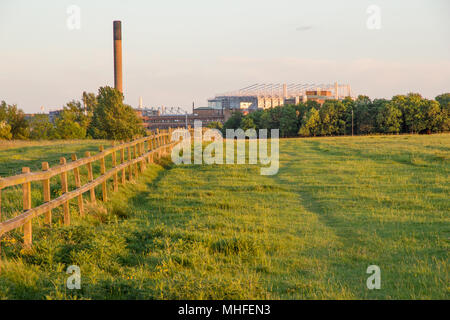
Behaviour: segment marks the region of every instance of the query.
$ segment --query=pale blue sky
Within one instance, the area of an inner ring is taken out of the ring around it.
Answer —
[[[230,0],[100,1],[62,0],[44,1],[0,0],[0,100],[16,103],[27,112],[38,112],[41,106],[54,109],[75,98],[79,100],[82,90],[96,92],[99,86],[113,85],[113,59],[112,20],[122,19],[124,72],[124,94],[127,103],[137,107],[139,96],[143,96],[144,106],[180,106],[188,109],[194,100],[197,106],[205,106],[207,99],[217,93],[238,89],[254,83],[306,82],[329,83],[336,81],[350,84],[356,94],[390,98],[394,94],[415,91],[431,98],[450,89],[450,0],[317,0],[313,1],[289,0]],[[81,30],[69,30],[66,25],[68,15],[65,11],[70,4],[81,7]],[[378,5],[381,10],[381,30],[370,30],[365,26],[369,15],[365,12],[369,5]]]

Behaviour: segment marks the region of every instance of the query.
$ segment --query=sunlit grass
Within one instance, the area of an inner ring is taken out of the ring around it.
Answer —
[[[105,206],[88,205],[86,219],[77,217],[75,200],[72,205],[73,225],[65,228],[58,223],[62,217],[56,215],[57,226],[50,230],[34,222],[34,243],[32,251],[23,251],[20,244],[21,234],[18,230],[4,239],[2,251],[3,256],[0,280],[0,299],[69,299],[74,298],[97,299],[388,299],[448,299],[448,267],[450,194],[450,134],[425,136],[390,136],[289,139],[280,141],[280,170],[276,176],[260,176],[259,165],[188,165],[163,168],[168,162],[151,166],[137,182],[124,185]],[[82,290],[65,289],[66,269],[71,264],[81,266]],[[366,286],[366,268],[373,263],[381,268],[381,290],[368,290]],[[0,161],[14,167],[14,160],[7,161],[0,153]],[[46,156],[58,159],[60,153],[48,151]],[[98,148],[90,145],[83,148]]]

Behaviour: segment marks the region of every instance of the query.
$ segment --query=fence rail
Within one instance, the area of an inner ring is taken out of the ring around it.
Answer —
[[[119,184],[124,184],[127,179],[126,175],[128,170],[128,180],[130,181],[144,171],[147,163],[153,162],[155,156],[159,158],[170,152],[176,143],[170,140],[172,129],[160,131],[145,137],[129,142],[113,143],[113,147],[106,150],[100,145],[99,153],[91,156],[89,152],[85,153],[85,158],[77,159],[76,154],[72,155],[70,164],[64,157],[60,159],[60,164],[50,168],[47,162],[42,162],[42,171],[36,172],[30,172],[30,168],[24,167],[21,174],[0,179],[0,238],[6,233],[23,226],[23,243],[25,248],[30,248],[32,244],[32,219],[45,214],[44,223],[51,227],[52,219],[52,210],[62,205],[64,214],[64,225],[70,225],[70,219],[69,200],[77,198],[80,217],[84,215],[84,205],[83,194],[89,192],[91,202],[96,202],[95,187],[102,185],[102,200],[107,202],[108,196],[107,182],[112,176],[113,180],[113,190],[117,192]],[[1,197],[2,189],[22,184],[23,204],[23,212],[7,221],[1,222]],[[31,182],[42,182],[44,203],[34,208],[31,207]],[[52,200],[50,194],[50,178],[60,175],[61,181],[61,189],[62,195]],[[88,183],[81,185],[80,166],[87,166]],[[71,191],[68,190],[68,174],[72,170],[76,189]],[[100,176],[94,179],[92,165],[96,161],[100,161]],[[105,158],[111,154],[112,159],[112,168],[106,171]],[[120,152],[120,164],[117,163],[117,152]],[[127,161],[125,161],[125,151],[127,155]]]

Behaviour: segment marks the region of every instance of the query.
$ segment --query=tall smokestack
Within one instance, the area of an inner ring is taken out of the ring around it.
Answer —
[[[114,44],[114,84],[116,89],[123,93],[122,70],[122,38],[121,25],[121,21],[113,21]]]

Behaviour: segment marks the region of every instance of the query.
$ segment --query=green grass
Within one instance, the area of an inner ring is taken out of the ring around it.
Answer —
[[[51,166],[58,165],[61,157],[66,157],[69,162],[72,153],[77,154],[78,158],[84,157],[84,152],[89,151],[92,153],[97,153],[101,144],[106,148],[111,147],[112,143],[105,140],[74,140],[52,141],[4,141],[0,140],[0,177],[5,177],[21,173],[22,167],[30,167],[31,171],[37,171],[42,169],[42,162],[46,161]]]
[[[112,146],[111,141],[101,140],[66,140],[62,141],[0,141],[0,177],[5,177],[20,174],[23,167],[29,167],[32,172],[42,170],[42,162],[46,161],[52,167],[60,164],[60,158],[65,157],[67,162],[71,162],[71,155],[76,154],[79,159],[85,156],[85,152],[88,151],[93,155],[99,152],[99,148],[102,144],[106,149]],[[2,208],[0,221],[4,221],[15,216],[22,208],[22,187],[19,185],[2,190]],[[32,208],[43,203],[42,182],[32,182]],[[51,179],[51,195],[53,199],[61,195],[61,186],[60,177],[56,176]],[[75,182],[73,172],[68,172],[69,191],[75,189]],[[87,183],[87,169],[85,166],[80,169],[82,184]],[[98,160],[93,165],[94,178],[100,176],[100,165]],[[111,156],[108,156],[105,161],[107,169],[112,168],[112,161]],[[96,192],[98,197],[101,197],[101,188],[97,188]],[[61,214],[61,210],[55,210],[56,215]],[[121,155],[117,154],[118,160]],[[86,200],[88,195],[85,194]]]
[[[169,166],[165,163],[150,166],[137,182],[124,185],[105,206],[87,206],[88,215],[83,220],[77,216],[74,200],[72,226],[47,229],[34,222],[34,245],[31,251],[22,251],[20,231],[14,231],[3,240],[0,298],[9,299],[308,299],[449,299],[448,273],[450,190],[450,134],[425,136],[390,136],[288,139],[280,141],[280,170],[276,176],[261,176],[257,165]],[[71,264],[81,266],[82,290],[65,289],[66,269]],[[368,290],[366,286],[366,268],[373,263],[381,268],[381,290]],[[14,161],[0,156],[0,163],[14,167]],[[43,158],[52,157],[50,149]]]

